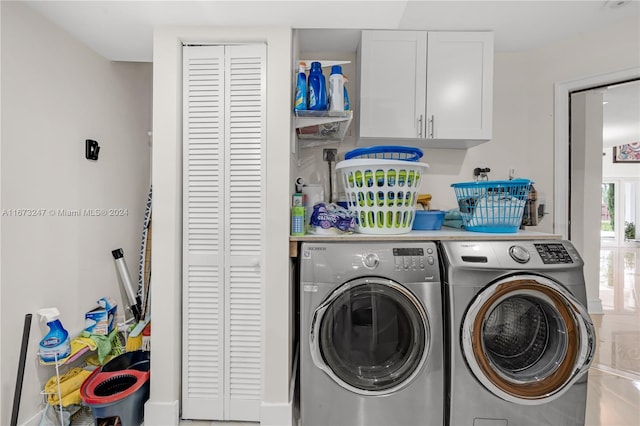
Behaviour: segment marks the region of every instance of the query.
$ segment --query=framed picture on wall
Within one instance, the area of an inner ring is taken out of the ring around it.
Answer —
[[[640,163],[640,142],[632,142],[632,143],[615,146],[613,148],[613,163]]]

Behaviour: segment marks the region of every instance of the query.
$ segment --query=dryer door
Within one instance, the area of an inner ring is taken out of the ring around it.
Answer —
[[[364,277],[346,283],[337,288],[314,312],[310,331],[310,346],[313,362],[342,387],[356,393],[366,395],[384,395],[395,391],[409,384],[420,371],[428,355],[430,344],[430,332],[427,313],[415,295],[402,285],[390,280],[374,277]]]
[[[532,275],[520,275],[505,279],[488,286],[476,296],[464,316],[461,330],[463,355],[476,378],[491,392],[508,401],[521,404],[540,404],[556,398],[566,391],[576,381],[585,374],[592,360],[595,346],[595,329],[585,309],[564,287],[546,278]]]

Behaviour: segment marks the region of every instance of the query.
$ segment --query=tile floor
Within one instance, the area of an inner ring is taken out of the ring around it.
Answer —
[[[636,380],[596,368],[592,368],[589,373],[586,417],[585,422],[586,426],[640,426],[640,379]],[[180,422],[180,426],[257,426],[257,423],[237,422],[213,422],[184,420]]]
[[[601,254],[601,275],[600,296],[603,303],[604,315],[592,315],[597,332],[598,343],[597,350],[592,367],[589,372],[586,418],[586,426],[640,426],[640,266],[640,247],[615,248],[603,247]],[[234,422],[208,422],[182,420],[180,426],[256,426],[258,423]]]

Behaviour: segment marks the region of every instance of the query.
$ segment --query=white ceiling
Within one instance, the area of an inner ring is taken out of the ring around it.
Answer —
[[[577,36],[634,16],[638,18],[640,28],[640,0],[577,0],[561,1],[539,0],[535,1],[433,0],[303,0],[165,1],[87,0],[83,1],[21,0],[48,19],[61,27],[101,55],[110,60],[152,62],[153,27],[169,25],[246,26],[286,26],[307,31],[300,31],[300,45],[308,52],[335,51],[355,51],[359,37],[359,29],[490,30],[494,32],[496,51],[522,51],[538,48],[566,38]],[[632,132],[635,141],[640,139],[640,82],[606,90],[604,97],[609,103],[605,107],[605,145],[618,144],[620,132]],[[318,32],[319,28],[335,30]]]
[[[368,1],[302,0],[274,1],[269,0],[201,1],[90,1],[22,0],[47,18],[60,26],[108,59],[122,61],[152,61],[152,47],[153,27],[165,25],[189,25],[234,26],[276,25],[302,29],[318,29],[322,28],[343,29],[363,28],[376,29],[481,30],[492,30],[495,35],[495,47],[497,51],[520,51],[540,47],[558,40],[588,32],[631,16],[640,16],[640,0],[507,1],[415,0]],[[355,45],[342,41],[343,48],[355,49]],[[319,41],[326,48],[326,40]],[[307,50],[316,50],[312,44]]]

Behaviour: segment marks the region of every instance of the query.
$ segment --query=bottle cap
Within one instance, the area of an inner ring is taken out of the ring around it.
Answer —
[[[60,314],[57,308],[53,307],[54,308],[43,308],[38,311],[38,313],[41,317],[41,320],[45,319],[47,323],[57,319],[59,318]]]
[[[331,70],[331,74],[342,74],[342,67],[339,65],[333,65]]]
[[[311,64],[311,68],[315,70],[320,70],[321,68],[321,63],[316,61],[313,61]]]

